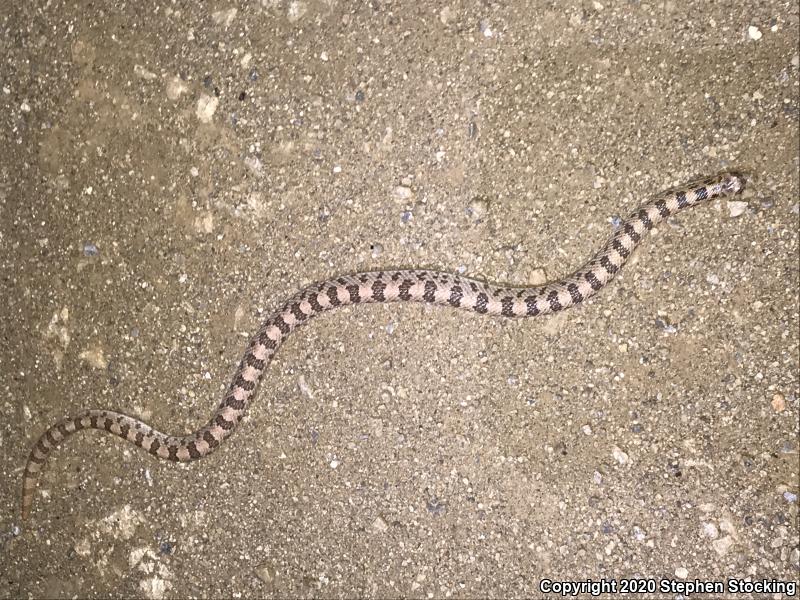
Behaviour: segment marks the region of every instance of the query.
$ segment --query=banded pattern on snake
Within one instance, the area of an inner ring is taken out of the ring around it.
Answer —
[[[639,243],[652,228],[678,211],[718,197],[739,193],[745,186],[746,178],[737,172],[726,172],[705,180],[696,181],[660,194],[643,204],[623,220],[609,240],[587,263],[565,278],[536,287],[505,287],[447,273],[423,270],[381,271],[360,273],[328,280],[308,286],[297,293],[266,319],[250,341],[223,399],[207,423],[193,433],[183,436],[172,436],[156,430],[138,419],[110,410],[84,410],[55,424],[45,431],[31,450],[23,477],[21,513],[23,521],[29,517],[39,476],[49,455],[65,438],[82,429],[104,430],[129,441],[158,458],[183,462],[196,460],[212,453],[233,432],[244,415],[267,365],[279,347],[295,328],[325,311],[351,304],[404,301],[423,302],[469,310],[482,314],[510,317],[533,317],[566,309],[592,296],[613,279]]]

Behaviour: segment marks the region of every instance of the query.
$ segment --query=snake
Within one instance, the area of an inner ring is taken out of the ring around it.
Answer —
[[[95,409],[83,410],[52,425],[38,439],[29,454],[22,481],[21,516],[23,521],[29,518],[39,477],[49,456],[58,445],[74,433],[88,429],[101,430],[125,439],[159,459],[182,462],[194,461],[212,454],[233,433],[244,416],[268,365],[280,346],[296,328],[324,312],[347,305],[398,302],[414,302],[453,307],[481,314],[515,318],[529,318],[565,310],[593,296],[614,278],[650,230],[679,211],[721,197],[730,197],[744,190],[748,177],[739,172],[727,171],[659,193],[643,203],[619,223],[607,242],[582,266],[568,276],[540,285],[525,287],[509,287],[451,273],[427,270],[387,270],[356,273],[311,284],[299,291],[266,318],[249,342],[223,398],[205,425],[186,435],[170,435],[157,430],[139,419],[113,410]]]

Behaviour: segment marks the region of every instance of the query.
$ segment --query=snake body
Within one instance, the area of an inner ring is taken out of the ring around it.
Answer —
[[[51,452],[65,439],[74,433],[86,429],[103,430],[127,440],[158,458],[182,462],[197,460],[215,451],[233,432],[243,417],[253,397],[255,389],[272,357],[295,328],[327,310],[353,304],[395,302],[423,302],[505,317],[532,317],[560,311],[579,303],[595,294],[615,276],[647,233],[660,222],[681,210],[718,197],[734,195],[744,189],[746,178],[739,173],[726,172],[708,179],[693,182],[658,195],[643,204],[622,221],[608,241],[587,263],[565,278],[536,287],[505,287],[447,273],[424,270],[376,271],[344,276],[310,285],[298,292],[267,318],[250,341],[224,397],[206,424],[189,435],[173,436],[156,430],[140,420],[111,410],[89,409],[62,420],[45,431],[30,452],[23,477],[21,515],[23,520],[29,518],[38,478]]]

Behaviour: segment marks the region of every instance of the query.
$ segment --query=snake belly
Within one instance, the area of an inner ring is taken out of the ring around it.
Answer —
[[[738,172],[723,172],[716,176],[661,193],[643,204],[624,219],[611,237],[591,259],[573,273],[561,279],[535,287],[506,287],[448,273],[425,270],[374,271],[343,276],[313,284],[299,291],[266,319],[250,341],[223,398],[207,423],[192,433],[182,436],[173,436],[154,429],[139,419],[111,410],[92,409],[84,410],[53,425],[42,434],[30,452],[23,476],[21,510],[23,521],[29,517],[39,476],[51,452],[68,436],[85,429],[104,430],[128,441],[161,459],[183,462],[197,460],[215,451],[234,431],[246,412],[259,382],[272,357],[294,329],[325,311],[352,304],[398,302],[421,302],[453,307],[482,314],[524,318],[562,311],[592,296],[614,278],[639,243],[654,226],[679,211],[719,197],[737,194],[744,189],[746,178]]]

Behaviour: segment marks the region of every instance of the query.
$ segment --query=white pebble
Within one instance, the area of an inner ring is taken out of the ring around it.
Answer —
[[[108,365],[108,361],[104,355],[103,349],[95,347],[85,350],[79,354],[79,358],[95,369],[105,369]]]
[[[719,535],[719,531],[715,524],[711,523],[704,523],[702,527],[702,531],[705,536],[712,539],[717,539]]]
[[[335,165],[333,168],[333,173],[339,174],[342,170],[342,167],[338,165]]]
[[[452,16],[452,12],[450,7],[444,7],[439,14],[439,19],[442,24],[446,25]]]
[[[714,285],[718,285],[720,284],[720,280],[718,276],[717,275],[713,273],[709,273],[706,277],[706,281],[710,284]]]
[[[188,87],[184,81],[178,76],[174,76],[168,80],[166,87],[166,95],[171,100],[176,100],[184,93],[188,91]]]
[[[628,463],[629,459],[628,455],[618,447],[614,446],[612,450],[612,454],[614,458],[618,462],[623,465]]]
[[[339,465],[341,463],[337,460],[335,459],[330,462],[330,466],[332,469],[336,469]]]
[[[752,40],[757,41],[762,38],[762,33],[758,27],[752,25],[748,27],[748,35]]]
[[[717,554],[721,556],[725,555],[734,543],[734,539],[730,536],[726,536],[726,537],[716,540],[712,544],[712,545]]]
[[[234,8],[229,8],[231,9],[222,10],[212,13],[212,20],[217,24],[224,24],[225,27],[229,27],[233,21],[237,14],[238,9]]]
[[[255,156],[248,156],[243,161],[246,166],[257,175],[262,175],[263,164],[259,158]]]
[[[395,198],[405,200],[411,198],[412,194],[412,190],[406,186],[402,185],[400,186],[396,186],[393,191],[393,195]]]
[[[688,570],[684,567],[679,567],[675,569],[675,575],[680,579],[685,579],[688,575]]]
[[[388,526],[384,520],[379,516],[373,522],[373,528],[378,531],[383,532],[388,531]]]
[[[307,10],[306,3],[297,0],[290,2],[287,12],[287,17],[290,22],[294,23],[301,19]]]
[[[744,201],[728,201],[728,205],[729,213],[731,218],[737,217],[744,213],[747,208],[748,203]]]
[[[310,400],[314,400],[314,395],[310,387],[306,381],[304,375],[300,375],[298,379],[298,387],[303,396]]]
[[[30,112],[31,108],[27,101],[23,101],[21,105],[20,104],[20,109],[24,112]]]
[[[213,97],[204,94],[197,100],[196,114],[197,118],[203,123],[210,123],[217,108],[219,103],[219,98]]]
[[[147,70],[144,66],[136,64],[134,67],[134,74],[139,78],[147,80],[151,80],[156,79],[157,75],[151,71]]]

